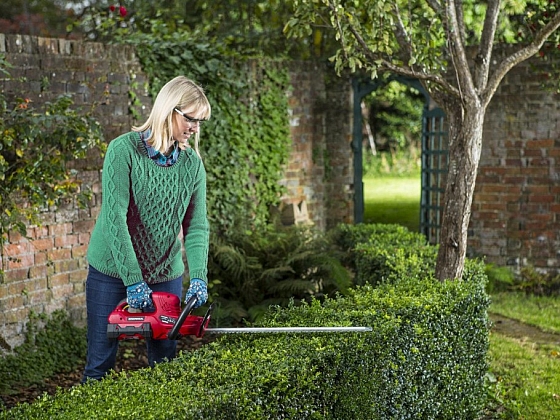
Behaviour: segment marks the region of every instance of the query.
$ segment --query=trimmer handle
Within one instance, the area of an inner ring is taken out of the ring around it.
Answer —
[[[178,337],[181,328],[186,319],[190,314],[194,308],[196,304],[198,299],[197,299],[196,295],[192,295],[187,302],[175,324],[168,334],[168,340],[176,340]]]

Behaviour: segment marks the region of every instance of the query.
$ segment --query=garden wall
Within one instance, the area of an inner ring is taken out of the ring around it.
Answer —
[[[93,189],[94,196],[88,209],[79,209],[71,202],[45,215],[42,227],[30,226],[27,240],[16,233],[10,233],[9,242],[4,251],[4,278],[0,284],[0,349],[8,350],[21,343],[25,324],[31,312],[49,314],[58,309],[66,309],[77,323],[83,323],[86,315],[84,286],[87,270],[85,257],[90,235],[101,203],[100,172],[102,161],[99,156],[93,155],[77,164],[80,181]],[[289,93],[290,121],[293,148],[282,183],[287,187],[287,194],[281,199],[285,203],[306,211],[305,218],[323,230],[341,221],[352,222],[353,212],[352,175],[350,85],[347,81],[329,77],[330,72],[318,63],[301,62],[290,64],[290,75],[293,87]],[[148,115],[151,103],[145,86],[146,80],[133,49],[125,47],[58,39],[0,34],[0,50],[13,66],[12,75],[26,77],[19,81],[4,81],[0,85],[6,95],[31,99],[36,105],[53,99],[61,94],[71,94],[76,105],[86,108],[95,105],[94,113],[103,126],[107,141],[130,129],[133,121],[129,107],[132,97],[137,97],[142,105],[134,109],[143,117]]]
[[[541,270],[556,273],[560,272],[560,173],[558,169],[560,162],[560,95],[543,88],[542,84],[552,76],[552,65],[548,59],[535,58],[514,68],[503,81],[488,108],[484,128],[482,152],[473,203],[469,235],[468,252],[470,256],[485,256],[487,260],[500,266],[508,265],[514,268],[531,265]]]

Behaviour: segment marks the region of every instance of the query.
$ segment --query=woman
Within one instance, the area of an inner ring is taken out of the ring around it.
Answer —
[[[198,307],[207,301],[207,264],[209,241],[209,227],[206,211],[206,174],[198,149],[200,125],[211,116],[211,107],[202,88],[181,75],[168,82],[158,93],[149,117],[145,123],[118,137],[109,144],[104,160],[102,176],[102,203],[101,210],[92,233],[87,255],[89,266],[86,288],[88,352],[83,380],[100,379],[115,366],[119,341],[107,339],[107,317],[125,297],[130,308],[149,311],[153,306],[151,291],[160,291],[182,295],[182,277],[185,269],[182,256],[181,232],[184,240],[190,283],[185,300],[196,294]],[[175,357],[177,343],[172,340],[146,340],[149,366]],[[194,138],[194,148],[188,144]]]

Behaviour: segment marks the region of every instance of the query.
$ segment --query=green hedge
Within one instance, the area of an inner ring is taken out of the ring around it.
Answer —
[[[356,225],[340,224],[328,233],[334,245],[340,249],[342,262],[355,273],[354,284],[359,285],[370,284],[375,285],[386,280],[390,277],[405,275],[409,275],[412,266],[416,277],[421,278],[432,274],[434,269],[434,259],[437,253],[437,248],[429,246],[424,235],[412,232],[400,225],[388,224],[360,224]]]
[[[74,419],[78,418],[99,419],[141,418],[146,419],[407,419],[477,419],[485,403],[484,378],[487,369],[488,331],[486,280],[483,263],[467,260],[463,282],[439,282],[428,273],[424,278],[392,275],[392,282],[358,287],[347,296],[304,304],[296,303],[287,308],[273,308],[259,325],[272,326],[373,326],[373,331],[368,333],[277,335],[229,335],[195,352],[184,353],[174,361],[148,369],[116,375],[103,381],[59,392],[55,397],[46,396],[32,405],[22,405],[0,415],[0,419]],[[407,260],[403,260],[396,272],[405,274]]]

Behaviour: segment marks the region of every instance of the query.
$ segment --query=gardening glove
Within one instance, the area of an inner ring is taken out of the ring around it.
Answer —
[[[143,281],[127,287],[127,302],[130,308],[137,309],[144,311],[150,311],[154,309],[153,302],[151,297],[152,291],[145,281]]]
[[[203,305],[207,301],[208,297],[207,285],[203,280],[195,278],[190,281],[190,285],[185,297],[185,304],[192,296],[196,295],[197,301],[194,306],[195,309]]]

